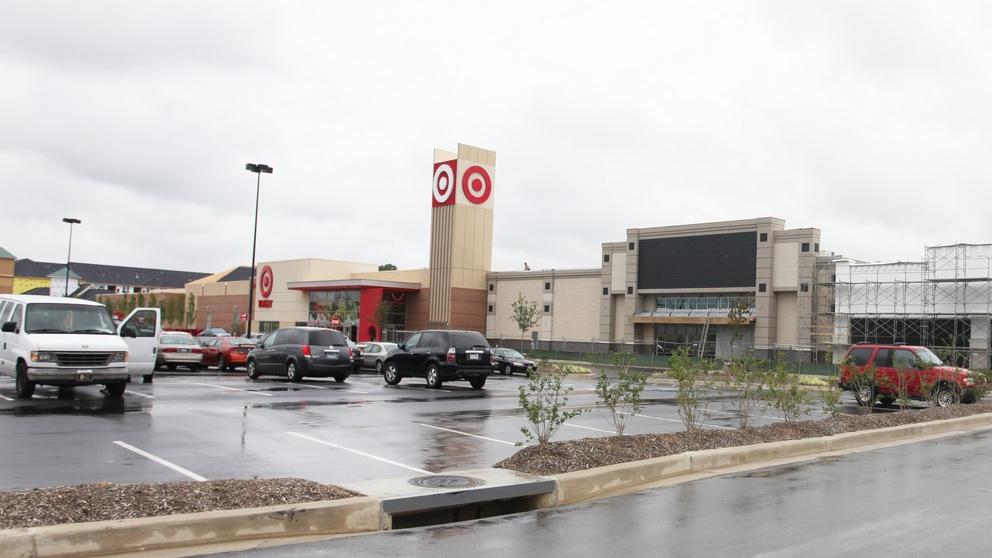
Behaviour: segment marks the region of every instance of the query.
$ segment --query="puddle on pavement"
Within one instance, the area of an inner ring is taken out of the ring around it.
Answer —
[[[64,415],[116,415],[130,413],[145,412],[151,408],[151,402],[138,401],[127,398],[111,398],[101,397],[81,399],[60,399],[54,397],[50,398],[38,398],[27,401],[19,401],[16,406],[0,409],[0,415],[19,416]]]

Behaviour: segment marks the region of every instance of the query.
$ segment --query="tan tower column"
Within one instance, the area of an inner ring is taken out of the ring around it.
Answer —
[[[434,149],[431,231],[429,321],[432,327],[475,330],[485,333],[486,310],[486,274],[491,270],[495,167],[495,152],[459,143],[457,153]]]

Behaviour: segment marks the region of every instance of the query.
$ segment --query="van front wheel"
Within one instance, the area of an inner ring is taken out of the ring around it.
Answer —
[[[34,393],[36,384],[28,379],[27,374],[27,369],[26,364],[22,361],[17,363],[16,371],[15,388],[17,397],[20,399],[31,399]]]

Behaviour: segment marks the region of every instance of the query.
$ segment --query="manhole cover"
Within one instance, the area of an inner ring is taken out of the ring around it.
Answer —
[[[466,476],[450,475],[430,475],[411,479],[408,481],[411,485],[432,488],[466,488],[484,485],[485,481],[481,479]]]

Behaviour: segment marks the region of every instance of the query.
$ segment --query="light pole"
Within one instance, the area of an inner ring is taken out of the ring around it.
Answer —
[[[246,337],[251,337],[251,326],[253,318],[255,278],[255,266],[258,210],[260,187],[260,177],[261,173],[271,174],[273,171],[272,167],[264,164],[258,164],[248,163],[245,167],[247,171],[256,173],[257,177],[256,188],[256,198],[253,235],[251,266],[251,272],[249,290],[249,303],[247,320]]]
[[[72,231],[74,224],[81,224],[81,220],[74,218],[63,218],[62,221],[70,225],[70,229],[68,249],[66,271],[65,296],[68,297],[68,287],[70,271],[71,255]]]

